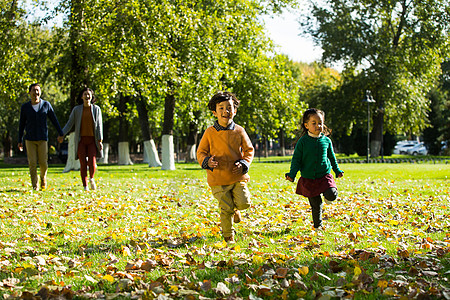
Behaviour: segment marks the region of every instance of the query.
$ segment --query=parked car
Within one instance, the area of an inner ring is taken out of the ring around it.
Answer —
[[[424,144],[425,143],[420,143],[412,147],[407,149],[407,153],[411,155],[427,155],[428,153],[428,151]]]
[[[407,154],[409,149],[419,144],[419,142],[417,141],[399,141],[394,148],[393,153],[396,154]]]

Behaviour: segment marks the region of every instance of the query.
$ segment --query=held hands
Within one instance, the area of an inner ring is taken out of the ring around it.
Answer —
[[[19,152],[20,150],[22,153],[23,149],[23,144],[22,143],[18,143]]]
[[[64,136],[58,136],[57,139],[58,142],[61,143],[64,141]]]
[[[210,157],[208,161],[208,167],[212,169],[213,169],[217,167],[218,167],[218,163],[219,162],[215,161],[215,157],[214,155]]]

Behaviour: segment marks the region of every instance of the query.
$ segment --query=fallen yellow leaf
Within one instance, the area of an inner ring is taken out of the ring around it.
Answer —
[[[384,289],[385,288],[387,288],[388,284],[389,283],[385,280],[379,280],[377,286]]]
[[[306,266],[302,266],[298,268],[299,272],[299,274],[304,276],[308,274],[309,272],[309,268]]]
[[[106,274],[108,275],[103,276],[102,279],[106,280],[111,283],[113,283],[115,279],[110,275]]]
[[[264,263],[263,262],[263,258],[257,255],[253,256],[253,263],[258,264]]]
[[[227,244],[223,239],[223,241],[215,243],[214,246],[215,248],[220,249],[221,249],[227,246]]]
[[[179,286],[173,285],[171,287],[170,285],[169,291],[172,292],[177,292],[179,288],[177,287]]]

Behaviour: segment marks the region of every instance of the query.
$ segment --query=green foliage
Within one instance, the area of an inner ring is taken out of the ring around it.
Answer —
[[[384,110],[384,129],[394,133],[411,133],[418,134],[427,126],[426,117],[429,107],[429,102],[426,96],[436,82],[441,71],[440,66],[441,60],[448,55],[447,51],[449,26],[448,17],[448,1],[359,1],[331,0],[324,2],[313,2],[311,15],[305,16],[303,21],[304,31],[312,35],[324,50],[323,59],[327,62],[344,62],[346,70],[343,77],[344,87],[340,94],[358,101],[362,99],[365,90],[371,90],[378,105],[372,107],[372,116],[376,116],[375,110],[381,106]],[[349,113],[347,118],[358,124],[357,115],[363,104],[356,104]],[[348,94],[345,85],[353,85],[353,92]],[[355,83],[344,83],[348,80],[355,81]],[[379,128],[380,122],[373,125]]]
[[[298,127],[298,124],[304,107],[302,102],[298,102],[297,89],[297,84],[292,77],[292,73],[289,69],[289,62],[286,57],[280,56],[270,59],[264,56],[257,57],[256,62],[253,56],[248,56],[244,60],[242,55],[239,64],[239,74],[232,86],[234,91],[242,101],[236,117],[236,122],[243,125],[251,134],[257,134],[264,137],[271,138],[275,138],[278,136],[280,129],[284,129],[288,135],[292,135]]]
[[[0,4],[0,65],[2,66],[0,70],[0,137],[10,137],[12,130],[11,125],[17,124],[19,111],[17,109],[22,101],[24,94],[28,91],[27,86],[32,75],[29,72],[27,64],[29,57],[28,48],[30,40],[26,33],[27,25],[21,20],[24,15],[24,10],[19,7],[17,1],[9,2],[3,0]],[[18,112],[12,115],[13,110]]]
[[[445,141],[444,135],[445,133],[445,115],[448,114],[446,107],[446,102],[448,104],[448,93],[441,90],[433,90],[430,94],[431,105],[430,109],[429,118],[431,127],[424,129],[424,141],[428,148],[429,153],[435,155],[439,155],[441,151],[442,146],[442,142]]]
[[[50,101],[56,109],[59,102],[65,100],[63,95],[66,90],[57,79],[55,71],[60,57],[54,50],[55,33],[41,26],[37,23],[30,23],[25,21],[26,14],[24,9],[18,6],[19,1],[6,2],[1,2],[0,29],[0,64],[3,66],[0,71],[0,134],[4,140],[12,139],[12,145],[16,145],[18,123],[21,104],[28,101],[28,86],[36,81],[42,85],[43,99]],[[57,132],[50,126],[51,137]],[[9,151],[8,145],[4,145],[5,151]]]
[[[119,96],[146,99],[149,110],[152,129],[159,127],[162,122],[162,112],[166,95],[174,95],[176,99],[174,120],[178,135],[186,135],[193,122],[199,128],[206,126],[210,119],[210,113],[206,109],[206,102],[216,90],[227,88],[238,91],[234,86],[237,80],[248,75],[245,66],[241,66],[242,62],[259,65],[255,72],[264,73],[265,81],[273,82],[272,86],[267,88],[259,81],[262,77],[254,76],[255,81],[246,84],[243,98],[244,102],[255,101],[245,93],[252,93],[258,97],[262,92],[259,86],[263,86],[265,98],[273,102],[293,96],[292,83],[280,66],[285,64],[278,58],[273,62],[263,54],[269,52],[271,45],[266,38],[258,18],[260,12],[267,9],[278,9],[290,1],[275,1],[265,4],[254,1],[196,1],[192,2],[180,1],[92,1],[77,2],[82,12],[83,20],[71,18],[66,24],[71,31],[77,32],[76,44],[83,47],[83,60],[86,76],[101,99],[100,104],[106,116],[113,118],[119,115],[117,109]],[[275,136],[282,124],[294,119],[285,116],[285,120],[269,126],[256,119],[250,127],[256,128],[256,124],[264,129],[265,133]],[[274,95],[268,99],[267,94]],[[269,115],[271,110],[263,114]]]

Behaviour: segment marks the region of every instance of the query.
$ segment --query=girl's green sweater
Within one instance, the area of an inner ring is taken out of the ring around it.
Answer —
[[[291,163],[290,172],[285,174],[294,180],[299,170],[302,177],[312,179],[319,179],[331,172],[332,168],[337,177],[339,173],[344,173],[339,168],[333,149],[331,140],[329,138],[322,134],[318,137],[312,137],[306,134],[300,138],[296,145]]]

